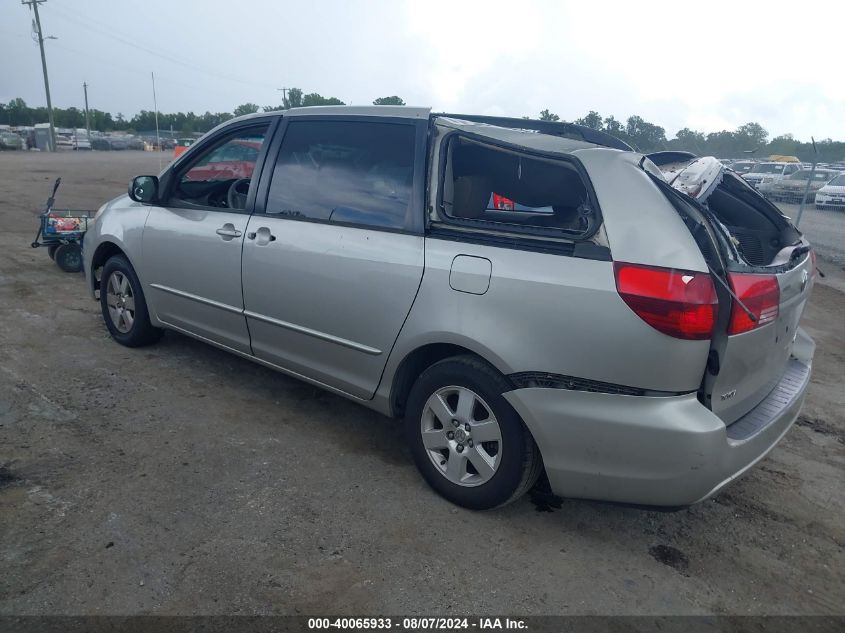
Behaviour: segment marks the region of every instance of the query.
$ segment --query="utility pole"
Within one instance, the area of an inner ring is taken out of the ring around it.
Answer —
[[[284,87],[276,89],[283,92],[283,105],[287,106],[287,99],[286,94],[289,89],[285,87]]]
[[[151,72],[152,79],[152,83],[154,106],[155,113],[156,135],[156,144],[159,151],[161,150],[160,139],[158,116],[157,101],[156,96],[155,83],[154,72]]]
[[[84,90],[85,106],[85,119],[87,135],[87,139],[89,144],[89,149],[91,149],[90,145],[91,141],[90,134],[89,111],[87,89],[87,82],[84,82],[83,85]]]
[[[40,22],[40,18],[38,9],[38,5],[47,0],[21,0],[22,4],[29,5],[34,14],[41,57],[47,104],[50,134],[49,151],[56,151],[56,142],[54,120],[50,92],[45,52],[44,45],[44,39]]]

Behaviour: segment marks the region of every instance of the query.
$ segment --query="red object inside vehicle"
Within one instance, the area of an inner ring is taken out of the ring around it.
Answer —
[[[514,201],[510,199],[495,193],[492,194],[493,202],[493,207],[494,209],[511,211],[515,209],[515,205]]]
[[[644,321],[659,331],[675,338],[691,340],[710,339],[715,325],[718,301],[712,279],[708,273],[694,272],[616,262],[614,268],[618,293],[628,306]]]

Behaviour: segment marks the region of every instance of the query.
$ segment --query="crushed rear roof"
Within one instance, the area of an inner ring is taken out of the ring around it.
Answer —
[[[438,116],[436,122],[441,125],[469,134],[482,136],[508,144],[520,146],[542,152],[557,154],[569,154],[579,150],[599,148],[604,148],[603,146],[560,136],[540,133],[536,131],[502,127],[446,117]]]

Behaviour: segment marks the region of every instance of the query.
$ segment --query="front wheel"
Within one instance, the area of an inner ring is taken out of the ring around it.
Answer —
[[[126,258],[120,255],[115,255],[109,259],[103,267],[101,276],[100,295],[101,308],[104,320],[113,339],[119,343],[128,347],[139,347],[159,341],[164,331],[152,326],[140,282],[134,270]]]
[[[511,389],[503,376],[488,364],[473,356],[459,356],[440,361],[424,371],[411,389],[405,413],[405,433],[416,464],[424,478],[439,494],[456,504],[473,509],[488,509],[506,504],[517,499],[534,485],[542,469],[542,461],[537,446],[519,416],[501,394]]]

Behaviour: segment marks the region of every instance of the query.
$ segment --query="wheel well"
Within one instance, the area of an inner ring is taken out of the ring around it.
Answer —
[[[390,403],[391,414],[396,417],[401,417],[404,413],[407,398],[416,379],[429,367],[442,360],[453,356],[466,355],[476,356],[485,362],[489,362],[476,353],[459,345],[442,343],[433,343],[421,347],[408,354],[402,361],[397,369],[391,386]]]
[[[93,290],[99,289],[99,277],[96,272],[99,269],[105,264],[108,259],[115,255],[125,255],[123,251],[115,244],[111,242],[103,242],[96,250],[92,259],[92,266]]]

